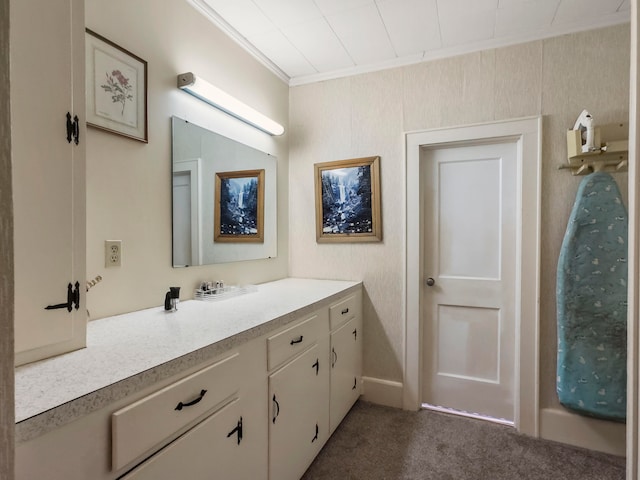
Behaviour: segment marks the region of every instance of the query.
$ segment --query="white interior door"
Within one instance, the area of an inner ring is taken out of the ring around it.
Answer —
[[[423,163],[424,212],[425,216],[423,309],[424,335],[423,402],[429,404],[514,422],[514,386],[516,325],[515,312],[517,143],[486,143],[424,150]]]

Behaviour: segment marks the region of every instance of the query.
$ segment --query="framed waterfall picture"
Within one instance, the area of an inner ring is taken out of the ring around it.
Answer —
[[[382,228],[380,186],[380,157],[376,156],[315,164],[316,230],[317,243],[340,242],[377,242],[382,240]]]
[[[85,39],[86,71],[86,101],[87,125],[121,135],[143,142],[148,143],[147,110],[147,62],[91,30],[86,29]]]
[[[214,242],[243,242],[264,243],[264,189],[265,169],[227,172],[216,172],[214,223]]]

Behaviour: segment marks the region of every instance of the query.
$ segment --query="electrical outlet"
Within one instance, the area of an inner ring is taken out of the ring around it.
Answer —
[[[105,240],[105,267],[117,267],[121,266],[122,256],[122,240]]]

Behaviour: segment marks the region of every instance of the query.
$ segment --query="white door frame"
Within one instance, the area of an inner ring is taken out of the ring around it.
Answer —
[[[173,173],[183,173],[188,172],[190,176],[190,180],[191,234],[191,266],[203,265],[203,256],[201,240],[202,226],[202,222],[200,208],[200,201],[202,189],[201,185],[202,181],[202,158],[195,158],[177,161],[173,165]]]
[[[422,263],[422,235],[423,221],[421,211],[420,165],[422,148],[428,146],[460,144],[477,141],[511,138],[517,142],[517,161],[516,258],[516,312],[515,425],[519,432],[538,437],[539,387],[539,290],[540,260],[540,215],[541,193],[540,182],[541,160],[541,117],[529,117],[513,120],[416,132],[406,134],[406,214],[407,236],[405,290],[406,294],[405,313],[406,322],[405,337],[405,359],[403,399],[403,409],[417,410],[421,403],[422,352],[421,293],[423,280]]]

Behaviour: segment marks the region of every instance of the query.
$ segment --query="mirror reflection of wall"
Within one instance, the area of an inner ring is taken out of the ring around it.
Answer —
[[[174,116],[172,122],[173,236],[173,267],[179,267],[214,264],[277,257],[277,190],[276,181],[277,159],[273,156],[198,126]],[[249,242],[239,237],[237,243],[226,237],[224,242],[214,241],[215,221],[216,181],[217,173],[251,171],[264,170],[264,221],[263,242]]]

